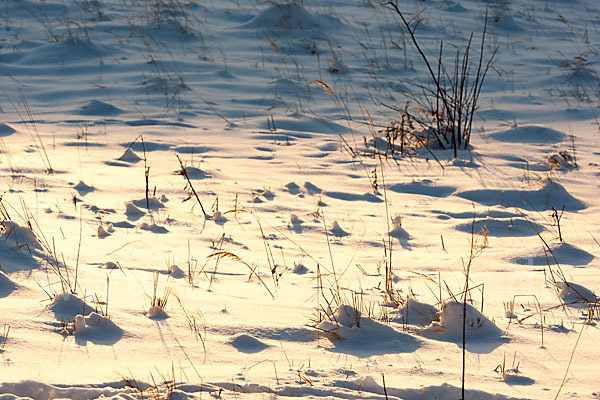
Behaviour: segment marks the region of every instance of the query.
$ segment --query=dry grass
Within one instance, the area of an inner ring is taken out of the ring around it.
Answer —
[[[175,392],[182,384],[183,386],[184,376],[187,382],[187,377],[181,368],[179,371],[179,380],[175,370],[174,364],[171,365],[171,370],[166,373],[163,373],[156,368],[154,372],[150,372],[149,377],[151,383],[146,383],[138,380],[131,376],[121,376],[124,386],[131,388],[136,392],[141,400],[173,400]]]
[[[161,297],[158,296],[158,288],[159,272],[155,272],[153,279],[153,291],[152,296],[150,299],[150,307],[154,309],[159,309],[164,311],[167,304],[170,296],[172,292],[172,288],[167,285],[164,289]]]
[[[457,47],[455,53],[450,59],[450,63],[444,61],[444,45],[441,41],[435,71],[429,59],[422,50],[416,37],[413,29],[398,6],[392,2],[386,2],[385,5],[399,16],[413,43],[427,69],[431,81],[431,85],[416,84],[414,93],[408,94],[417,105],[414,109],[417,113],[409,113],[408,108],[388,107],[401,113],[405,122],[405,115],[409,115],[408,126],[414,122],[422,127],[423,131],[416,135],[419,141],[424,141],[427,147],[431,145],[443,149],[452,149],[456,159],[458,149],[462,148],[467,149],[470,143],[472,124],[482,86],[495,57],[498,48],[494,49],[488,59],[484,64],[484,52],[488,18],[486,14],[477,64],[473,65],[471,57],[473,36],[472,32],[467,43],[463,48]],[[402,141],[404,139],[404,129],[397,129],[396,124],[392,124],[390,128],[394,134],[391,138],[395,141],[399,132]]]
[[[9,325],[6,323],[4,323],[2,331],[2,333],[0,336],[0,351],[4,351],[6,344],[7,343],[10,330],[10,325]]]
[[[201,341],[204,351],[206,351],[206,323],[205,319],[203,315],[200,311],[194,312],[188,312],[184,305],[184,302],[177,294],[173,293],[178,302],[184,315],[186,321],[191,332],[193,332],[197,339]]]

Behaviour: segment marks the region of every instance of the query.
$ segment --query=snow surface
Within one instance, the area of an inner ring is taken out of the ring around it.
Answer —
[[[457,152],[388,145],[383,131],[393,121],[402,122],[401,110],[427,108],[422,89],[431,90],[429,73],[398,17],[389,7],[372,1],[3,0],[0,6],[0,179],[0,399],[80,399],[203,398],[242,399],[457,399],[461,397],[464,289],[469,265],[466,323],[465,399],[596,399],[600,396],[594,366],[600,354],[598,317],[600,216],[600,149],[598,119],[600,112],[600,6],[596,0],[545,1],[409,0],[398,3],[435,70],[442,40],[447,74],[453,74],[455,49],[464,47],[473,31],[472,62],[477,63],[486,12],[489,17],[484,51],[499,49],[479,96],[470,146]],[[163,297],[164,307],[148,308],[153,293]],[[512,367],[499,375],[497,367],[513,359]]]

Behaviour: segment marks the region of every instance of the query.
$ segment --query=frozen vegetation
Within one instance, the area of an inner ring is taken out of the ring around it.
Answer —
[[[309,399],[598,399],[599,315],[600,186],[599,106],[600,8],[596,0],[527,0],[510,2],[489,0],[408,0],[390,4],[366,0],[222,0],[3,0],[0,11],[0,399]]]

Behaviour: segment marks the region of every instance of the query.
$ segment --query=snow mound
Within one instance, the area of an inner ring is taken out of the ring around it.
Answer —
[[[463,303],[451,301],[444,304],[441,311],[438,313],[439,321],[435,321],[421,331],[421,334],[426,337],[445,341],[458,342],[462,341],[463,319]],[[482,341],[500,338],[503,332],[492,322],[471,305],[466,304],[466,331],[465,331],[467,342],[474,341]]]
[[[186,167],[185,166],[185,171],[188,178],[190,179],[197,180],[209,178],[211,177],[211,174],[196,167],[190,166]],[[175,173],[183,176],[183,171],[179,170]]]
[[[326,15],[315,15],[299,4],[295,3],[289,3],[287,4],[277,4],[266,9],[246,23],[240,27],[244,29],[250,29],[271,30],[277,33],[293,36],[310,35],[319,35],[324,30],[340,30],[344,25],[340,20],[334,17]]]
[[[228,220],[224,215],[223,213],[219,211],[215,211],[212,216],[212,220],[216,223],[221,225],[228,221]]]
[[[394,216],[396,217],[392,218],[392,222],[393,228],[390,230],[389,235],[393,237],[402,241],[406,241],[410,240],[411,237],[407,231],[401,226],[402,222],[402,218],[399,216]]]
[[[285,185],[285,187],[290,194],[296,195],[300,193],[300,186],[298,185],[294,182],[289,182],[289,183]]]
[[[8,276],[3,273],[5,272],[0,271],[0,298],[5,297],[9,295],[15,290],[17,286]]]
[[[80,108],[78,113],[81,115],[94,116],[115,116],[120,114],[124,112],[124,111],[110,104],[97,100],[91,100]]]
[[[96,344],[111,345],[117,342],[123,336],[123,330],[119,327],[109,318],[93,312],[89,316],[77,315],[74,319],[75,336],[79,344],[85,344],[86,340]]]
[[[105,387],[89,387],[84,385],[71,387],[55,386],[31,380],[24,380],[16,383],[0,383],[0,399],[5,400],[27,400],[31,399],[42,400],[62,399],[81,400],[104,398],[114,399],[120,390],[114,388],[109,385]],[[119,396],[118,398],[124,398]]]
[[[333,221],[332,226],[330,230],[330,232],[334,237],[335,238],[341,238],[350,235],[350,234],[343,229],[341,227],[337,221]]]
[[[424,303],[418,301],[413,298],[408,298],[404,305],[390,312],[389,315],[390,321],[398,323],[420,326],[422,327],[430,325],[433,321],[437,319],[439,311],[434,306]]]
[[[0,240],[5,240],[12,244],[22,248],[25,247],[30,250],[34,250],[44,251],[36,236],[30,228],[21,226],[12,221],[5,221],[0,224],[5,229],[1,237],[0,235]]]
[[[130,202],[125,203],[126,210],[125,208],[125,213],[128,219],[132,221],[135,221],[142,217],[145,213],[144,211],[137,207],[131,202]]]
[[[492,26],[498,29],[508,32],[519,32],[523,30],[522,26],[517,22],[508,10],[508,7],[498,6],[493,8],[492,12],[494,17],[492,20]]]
[[[92,59],[106,56],[110,50],[107,46],[98,45],[78,39],[74,37],[56,42],[51,42],[40,46],[33,51],[28,52],[18,61],[23,65],[61,65],[63,68],[65,63],[72,66],[79,65],[88,62]]]
[[[361,320],[361,314],[359,310],[349,305],[342,304],[334,311],[329,308],[328,319],[322,321],[317,324],[315,328],[327,334],[325,335],[331,339],[337,339],[341,340],[346,338],[344,334],[346,332],[345,328],[359,327]]]
[[[387,386],[385,389],[379,382],[383,383],[382,379],[377,380],[371,376],[367,375],[353,380],[337,380],[333,382],[333,387],[348,389],[359,392],[372,393],[379,396],[370,398],[391,398],[409,400],[435,399],[436,400],[451,400],[460,399],[462,395],[460,387],[455,387],[445,383],[441,385],[415,388],[398,388]],[[467,390],[465,392],[465,398],[469,399],[486,400],[516,400],[515,398],[497,394],[493,394],[479,390]],[[368,398],[362,397],[355,396],[358,398]]]
[[[544,164],[546,168],[550,170],[554,169],[565,170],[569,170],[577,167],[576,157],[567,151],[560,151],[556,153],[549,156]]]
[[[110,232],[101,225],[99,225],[97,229],[97,237],[101,239],[103,239],[111,235],[111,232]]]
[[[56,295],[51,303],[45,308],[54,313],[57,320],[71,321],[78,315],[88,315],[96,309],[77,297],[69,293],[62,293]]]
[[[169,316],[164,309],[163,309],[158,306],[151,306],[148,310],[146,314],[147,317],[154,320],[163,320],[169,318]]]
[[[303,221],[295,214],[291,213],[290,216],[289,222],[290,224],[295,226],[296,225],[301,225]]]
[[[0,238],[0,251],[1,257],[0,264],[3,271],[10,273],[18,271],[38,269],[42,264],[43,260],[37,257],[41,255],[36,250],[30,251],[26,247],[22,248],[16,247],[14,240],[8,240],[8,235],[2,235]]]
[[[80,180],[74,187],[75,190],[82,196],[84,196],[89,193],[95,190],[96,189],[92,186],[91,186]]]
[[[140,225],[140,229],[154,233],[159,234],[165,234],[169,232],[170,231],[166,228],[162,226],[160,226],[156,224],[149,224],[145,222]]]
[[[99,268],[110,270],[117,269],[121,268],[119,266],[119,265],[114,262],[110,261],[108,261],[99,266]]]
[[[232,337],[227,343],[236,348],[239,352],[248,353],[257,353],[271,346],[247,334],[239,334]]]
[[[320,194],[324,191],[322,189],[308,181],[304,183],[304,187],[306,190],[308,194],[313,195]]]
[[[349,131],[345,126],[336,122],[300,113],[295,113],[277,118],[277,131],[287,131],[288,136],[303,138],[309,138],[313,136],[309,133],[324,133],[328,135],[335,133],[345,133]],[[329,144],[325,149],[321,149],[321,151],[331,151],[337,149],[337,145],[333,145]],[[266,122],[260,127],[263,129],[268,129],[268,123]],[[286,78],[278,82],[284,81],[290,83]]]
[[[330,340],[335,346],[331,351],[353,354],[359,357],[367,357],[378,354],[402,353],[415,351],[421,345],[416,339],[409,335],[400,332],[391,327],[362,316],[359,310],[349,305],[341,304],[334,312],[330,312],[328,319],[320,322],[316,325],[317,330]]]
[[[131,148],[128,148],[123,154],[122,156],[117,159],[117,161],[120,161],[125,163],[134,164],[142,160],[142,158],[137,155]]]
[[[563,302],[567,304],[580,304],[587,305],[587,303],[598,302],[598,297],[591,290],[581,285],[571,282],[556,282],[555,284],[560,290],[559,295]]]
[[[309,272],[308,268],[301,263],[297,262],[295,262],[292,271],[293,273],[301,275],[305,274]]]
[[[542,225],[520,218],[502,219],[486,218],[476,220],[473,222],[467,222],[457,225],[456,229],[463,232],[470,233],[473,229],[476,234],[481,232],[485,229],[490,237],[520,237],[536,235],[536,231],[539,232],[545,231]]]
[[[388,190],[399,193],[416,194],[434,197],[447,197],[453,194],[456,190],[456,188],[451,186],[436,186],[433,181],[425,178],[424,180],[407,183],[398,183],[388,186]]]
[[[154,197],[148,197],[147,199],[145,198],[131,201],[134,205],[140,208],[153,210],[155,211],[157,210],[165,207],[163,203],[158,198]]]
[[[382,203],[383,201],[382,199],[370,192],[363,194],[349,193],[345,192],[333,191],[326,191],[322,193],[328,197],[340,200],[349,201],[364,201],[374,203]]]
[[[2,123],[0,123],[0,137],[3,137],[8,136],[16,132],[16,130],[10,126],[6,124]]]
[[[486,136],[490,138],[501,142],[518,143],[543,144],[550,143],[558,143],[563,141],[566,135],[559,131],[553,129],[535,125],[526,125],[522,126],[516,126],[508,130],[491,133]]]
[[[126,221],[121,221],[112,223],[113,227],[130,229],[135,227],[136,226]],[[137,218],[134,218],[128,217],[128,219],[133,220],[139,219],[144,213],[142,211]],[[138,211],[140,211],[139,208]]]
[[[587,208],[586,204],[571,195],[561,184],[548,180],[543,187],[537,190],[487,189],[466,191],[456,194],[460,197],[488,206],[501,205],[505,207],[518,207],[525,210],[534,211],[540,211],[549,210],[553,207],[558,210],[561,210],[564,204],[566,211],[577,211]]]
[[[541,265],[556,264],[555,257],[559,264],[578,265],[588,265],[595,257],[595,256],[573,245],[564,242],[557,245],[550,246],[554,257],[548,252],[546,257],[546,252],[541,251],[534,256],[521,256],[510,259],[513,263],[524,265]]]
[[[533,379],[529,377],[517,374],[518,373],[505,373],[502,379],[506,384],[511,385],[526,386],[533,385],[536,381]]]
[[[187,274],[177,265],[171,265],[168,269],[168,274],[173,278],[178,279],[185,278]]]

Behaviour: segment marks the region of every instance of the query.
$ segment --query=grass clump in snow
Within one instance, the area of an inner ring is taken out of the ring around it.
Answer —
[[[403,25],[410,35],[413,44],[427,68],[431,83],[427,85],[416,83],[416,89],[420,94],[412,93],[408,95],[416,105],[414,114],[408,110],[408,105],[403,109],[388,105],[402,115],[401,123],[393,122],[383,130],[388,147],[393,154],[399,141],[400,154],[404,153],[405,140],[415,142],[420,146],[452,150],[456,159],[459,148],[468,149],[471,137],[472,124],[482,86],[496,55],[497,48],[493,50],[491,56],[484,63],[484,50],[488,20],[486,13],[478,59],[475,66],[472,59],[472,48],[473,32],[464,48],[457,47],[450,63],[444,61],[444,42],[440,43],[436,70],[421,48],[415,34],[415,28],[411,28],[403,13],[395,3],[387,1],[386,5],[401,18]],[[413,124],[420,126],[421,130],[417,131],[413,129]]]
[[[125,387],[131,388],[136,391],[140,399],[159,400],[170,400],[176,398],[180,398],[175,394],[179,387],[183,385],[182,379],[184,374],[183,371],[180,371],[181,376],[178,381],[174,366],[172,363],[171,370],[165,374],[161,372],[155,367],[156,376],[150,371],[150,380],[151,384],[136,379],[132,376],[128,376],[122,375],[121,378]]]
[[[165,308],[168,302],[170,296],[172,292],[172,288],[168,286],[164,288],[162,296],[158,298],[158,282],[159,274],[158,272],[154,274],[153,285],[153,290],[152,297],[150,297],[150,306],[147,312],[148,318],[155,319],[163,319],[168,318],[168,314],[166,313]]]
[[[9,325],[6,323],[4,323],[2,331],[2,333],[0,336],[0,351],[4,351],[6,344],[8,340],[8,336],[10,331],[10,325]]]

